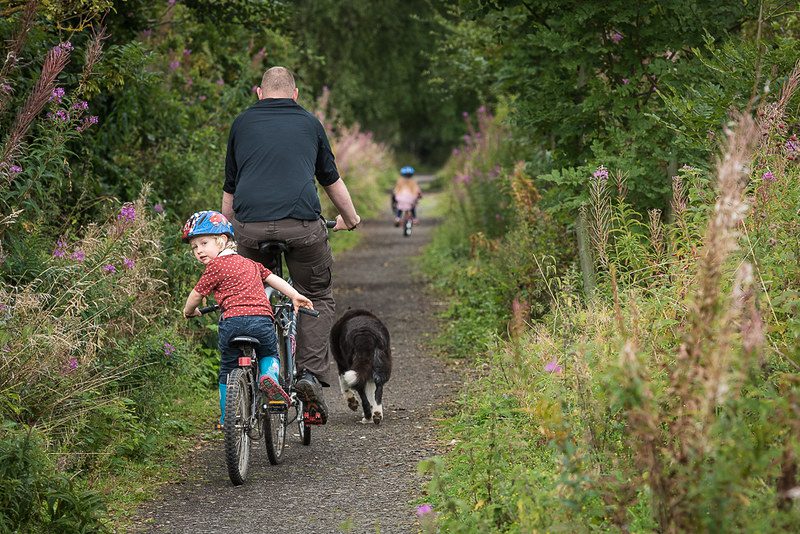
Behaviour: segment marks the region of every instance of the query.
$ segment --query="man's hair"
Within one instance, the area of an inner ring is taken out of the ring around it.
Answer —
[[[295,81],[291,72],[284,67],[276,66],[265,71],[261,84],[262,93],[265,95],[278,95],[287,97],[291,97],[296,87]]]

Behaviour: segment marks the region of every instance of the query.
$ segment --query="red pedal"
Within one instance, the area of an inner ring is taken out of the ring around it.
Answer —
[[[321,414],[317,412],[310,413],[304,410],[303,415],[304,423],[312,425],[321,425],[322,421]]]

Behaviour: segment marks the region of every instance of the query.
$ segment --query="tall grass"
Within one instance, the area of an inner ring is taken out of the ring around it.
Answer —
[[[758,111],[756,123],[746,115],[728,124],[727,137],[714,176],[685,166],[674,179],[670,218],[655,210],[640,216],[626,201],[625,174],[600,168],[585,179],[590,201],[584,212],[588,246],[583,271],[597,283],[590,295],[580,288],[589,286],[576,270],[549,271],[540,267],[541,255],[553,249],[541,244],[524,255],[548,291],[547,314],[522,329],[516,315],[527,316],[508,292],[499,305],[485,304],[500,292],[447,284],[457,300],[475,305],[484,316],[505,305],[511,336],[496,337],[482,328],[484,344],[474,348],[485,372],[470,385],[446,431],[454,444],[451,454],[424,464],[434,475],[429,489],[441,529],[449,532],[595,530],[679,532],[792,531],[800,528],[797,415],[800,392],[796,297],[800,282],[796,261],[800,254],[796,213],[800,191],[789,107],[797,71],[789,77],[777,102]],[[494,249],[501,261],[484,261],[471,281],[499,277],[496,287],[513,282],[503,264],[519,255],[516,246],[531,246],[512,231]],[[449,340],[447,348],[464,353],[463,345]]]

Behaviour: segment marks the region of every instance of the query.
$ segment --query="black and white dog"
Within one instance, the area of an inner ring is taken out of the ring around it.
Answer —
[[[337,365],[342,392],[350,409],[354,411],[358,410],[358,402],[354,392],[358,393],[364,413],[363,423],[379,424],[384,417],[382,403],[383,386],[390,378],[392,364],[389,332],[383,323],[374,314],[362,309],[353,309],[346,312],[334,325],[330,333],[331,350]]]

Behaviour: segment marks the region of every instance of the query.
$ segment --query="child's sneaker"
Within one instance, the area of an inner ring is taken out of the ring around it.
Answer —
[[[270,400],[281,400],[286,402],[287,406],[291,406],[291,398],[281,386],[269,375],[263,375],[260,380],[259,389],[267,395]]]
[[[396,217],[394,222],[394,226],[396,227],[399,227],[401,222],[401,219]]]

